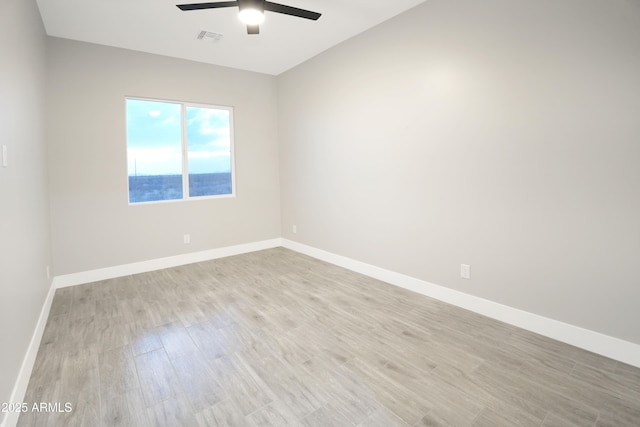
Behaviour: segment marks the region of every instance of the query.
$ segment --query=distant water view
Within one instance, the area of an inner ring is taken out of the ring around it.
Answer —
[[[144,175],[142,176],[129,176],[129,198],[131,203],[183,199],[182,182],[182,175]],[[205,173],[201,174],[189,174],[189,191],[190,197],[197,197],[221,195],[232,193],[232,180],[231,173]]]

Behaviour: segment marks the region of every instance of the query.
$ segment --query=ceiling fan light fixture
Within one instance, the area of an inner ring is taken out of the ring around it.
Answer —
[[[243,8],[239,13],[239,17],[242,22],[248,25],[257,25],[261,24],[264,20],[264,13],[260,10],[252,8]]]
[[[177,5],[178,9],[185,11],[237,7],[239,8],[239,18],[246,26],[247,30],[247,34],[260,34],[260,25],[264,20],[264,12],[267,11],[316,21],[322,14],[307,10],[272,2],[265,0],[236,0],[234,1],[222,1],[206,3],[183,4]]]

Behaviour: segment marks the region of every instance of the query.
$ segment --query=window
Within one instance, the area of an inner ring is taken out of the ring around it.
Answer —
[[[233,120],[231,107],[225,107],[143,99],[126,98],[126,111],[129,203],[136,203],[175,200],[234,195],[233,156]]]

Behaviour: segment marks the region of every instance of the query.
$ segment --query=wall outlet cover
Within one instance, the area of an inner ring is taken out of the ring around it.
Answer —
[[[470,265],[465,264],[461,264],[460,269],[460,274],[461,278],[468,279],[470,279]]]

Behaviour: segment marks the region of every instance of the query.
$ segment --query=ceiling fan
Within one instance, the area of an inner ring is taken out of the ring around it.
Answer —
[[[177,5],[177,7],[185,11],[232,7],[239,7],[239,17],[247,26],[247,34],[259,34],[259,25],[264,19],[264,11],[274,12],[293,16],[313,20],[317,20],[322,14],[310,11],[263,0],[238,0],[236,1],[226,1],[206,3],[186,4]]]

